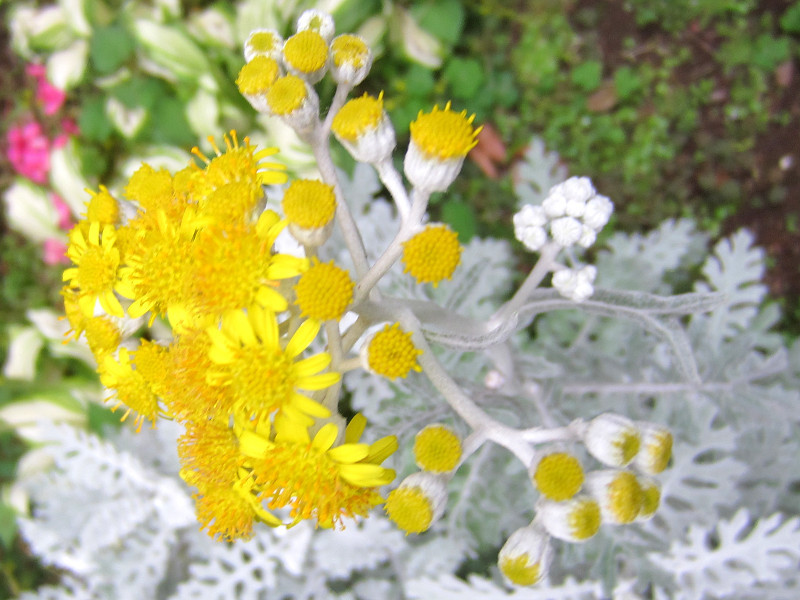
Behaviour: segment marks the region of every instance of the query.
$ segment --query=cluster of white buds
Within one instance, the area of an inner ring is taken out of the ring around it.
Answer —
[[[597,234],[607,223],[613,210],[613,204],[607,197],[597,194],[590,180],[585,177],[571,177],[566,181],[551,188],[549,194],[540,206],[526,205],[513,217],[516,238],[532,251],[538,251],[550,240],[565,248],[578,245],[585,248],[591,246],[596,239]]]
[[[579,268],[565,268],[554,273],[552,279],[552,285],[561,295],[576,302],[584,301],[594,293],[594,289],[593,285],[597,271],[593,265],[587,265]]]

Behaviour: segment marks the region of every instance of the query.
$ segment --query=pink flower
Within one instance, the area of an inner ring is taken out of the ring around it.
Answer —
[[[72,228],[73,224],[71,212],[69,207],[61,197],[56,194],[51,194],[51,200],[58,216],[58,227],[63,230],[68,231]]]
[[[53,115],[59,110],[66,100],[66,94],[61,90],[52,85],[46,78],[46,68],[40,64],[29,64],[26,68],[27,74],[35,78],[37,82],[36,100],[42,105],[45,115]]]
[[[7,134],[7,141],[8,147],[7,156],[14,170],[36,183],[41,184],[46,183],[50,165],[50,143],[38,122],[32,121],[24,125],[10,128]]]
[[[70,136],[77,135],[80,133],[78,126],[73,119],[63,119],[61,123],[62,133],[58,134],[53,140],[53,146],[56,148],[61,148],[66,145],[69,140]]]
[[[55,238],[49,238],[44,241],[43,248],[43,260],[47,265],[66,264],[70,262],[66,255],[67,246],[61,241]]]

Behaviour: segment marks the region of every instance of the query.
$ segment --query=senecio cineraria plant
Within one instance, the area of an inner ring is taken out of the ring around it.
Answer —
[[[594,536],[602,525],[622,525],[652,518],[660,502],[660,486],[654,476],[668,467],[673,439],[666,427],[608,412],[560,425],[547,411],[535,386],[536,373],[517,372],[507,342],[537,312],[535,293],[549,274],[559,295],[577,304],[592,297],[596,268],[578,263],[574,250],[591,246],[613,210],[609,199],[597,194],[587,178],[572,178],[553,188],[540,206],[525,205],[514,217],[516,237],[539,258],[517,291],[484,322],[464,317],[431,302],[393,298],[380,288],[382,279],[397,262],[418,285],[439,285],[458,269],[462,253],[457,234],[446,225],[425,221],[430,194],[448,190],[480,131],[468,115],[447,105],[420,113],[410,127],[411,140],[403,162],[408,188],[394,166],[395,133],[383,107],[382,96],[347,97],[370,71],[372,53],[360,36],[334,34],[333,18],[316,10],[301,15],[295,34],[284,41],[275,31],[257,30],[248,39],[237,86],[256,110],[284,120],[313,148],[322,180],[292,180],[282,197],[282,215],[265,207],[263,185],[287,183],[280,164],[267,161],[278,149],[258,149],[231,131],[211,158],[194,148],[199,161],[174,174],[144,165],[130,177],[121,199],[102,186],[90,195],[85,218],[71,231],[63,296],[73,335],[87,339],[111,402],[139,427],[166,417],[184,425],[178,446],[183,481],[195,488],[196,516],[209,535],[224,540],[252,537],[256,521],[279,527],[310,519],[322,528],[343,527],[347,518],[362,517],[379,504],[398,527],[411,535],[427,531],[446,511],[449,482],[474,453],[487,444],[499,445],[519,460],[539,495],[530,524],[511,533],[498,555],[499,570],[514,584],[533,585],[547,573],[554,539],[580,543]],[[390,381],[420,372],[461,420],[466,436],[444,423],[426,423],[417,433],[412,448],[418,469],[383,497],[378,489],[395,481],[395,472],[382,463],[399,448],[395,435],[362,444],[367,419],[359,413],[347,422],[339,412],[343,374],[360,369]],[[373,166],[393,200],[401,225],[378,259],[370,260],[329,155],[330,133],[359,161]],[[495,367],[486,374],[486,387],[532,402],[540,411],[540,424],[506,425],[483,408],[443,366],[431,344],[488,353]],[[170,340],[130,339],[132,322],[165,317],[172,331]],[[319,255],[337,224],[354,272]],[[328,112],[322,117],[314,85],[328,73],[338,85]],[[276,251],[276,242],[285,228],[303,249],[297,255]]]

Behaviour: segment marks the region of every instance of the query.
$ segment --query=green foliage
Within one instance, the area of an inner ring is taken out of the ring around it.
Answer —
[[[422,28],[434,35],[447,45],[452,46],[456,45],[461,37],[465,18],[464,9],[460,0],[430,0],[412,5],[411,13]]]
[[[780,19],[780,26],[785,32],[795,34],[800,34],[800,2],[795,2],[792,6],[787,9]]]
[[[90,42],[90,56],[93,68],[101,75],[110,74],[123,65],[131,56],[135,48],[135,41],[130,35],[125,28],[119,25],[111,25],[106,27],[99,27],[94,30]]]

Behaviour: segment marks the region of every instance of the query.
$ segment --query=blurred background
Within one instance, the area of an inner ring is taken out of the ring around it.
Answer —
[[[382,92],[402,147],[417,111],[452,100],[455,109],[473,111],[484,129],[461,177],[448,193],[432,198],[432,217],[452,224],[464,242],[473,236],[512,237],[514,171],[535,135],[570,174],[590,176],[599,192],[610,197],[617,206],[611,230],[648,232],[667,218],[691,218],[715,240],[745,225],[770,257],[766,285],[784,312],[779,331],[790,341],[800,333],[800,0],[637,0],[579,1],[353,0],[318,2],[283,1],[117,0],[10,1],[0,2],[2,56],[0,72],[0,193],[4,203],[0,219],[0,486],[0,598],[11,597],[57,577],[36,563],[17,534],[14,516],[23,500],[13,494],[18,460],[28,447],[18,434],[36,412],[98,430],[117,419],[95,403],[82,403],[73,391],[98,387],[92,365],[78,347],[61,344],[60,289],[67,235],[91,189],[119,186],[143,160],[176,169],[188,162],[192,145],[210,149],[205,137],[234,129],[282,149],[281,156],[294,174],[308,173],[313,160],[291,131],[254,114],[233,83],[243,63],[240,46],[255,23],[288,34],[301,10],[314,6],[333,12],[339,32],[358,31],[377,52],[371,76],[354,94]],[[320,90],[323,106],[334,90],[324,81]],[[335,156],[345,170],[352,166],[344,152]]]

